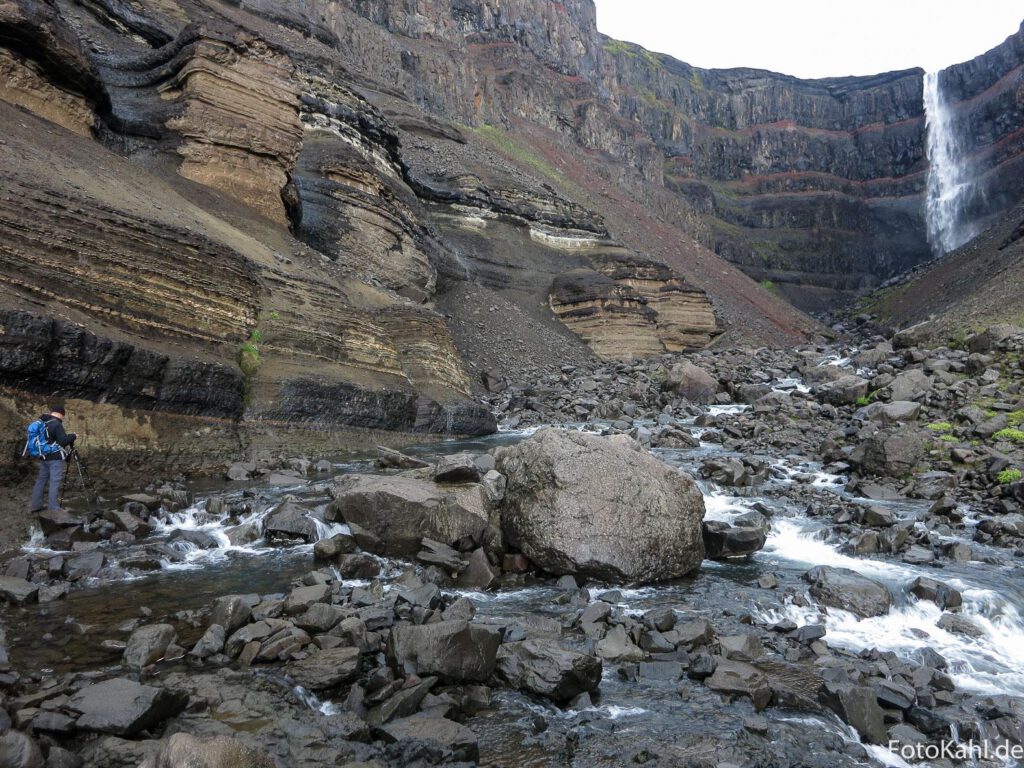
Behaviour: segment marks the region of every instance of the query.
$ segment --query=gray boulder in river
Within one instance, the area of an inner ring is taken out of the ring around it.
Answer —
[[[816,566],[804,574],[804,580],[811,584],[810,593],[818,602],[827,606],[849,611],[863,618],[884,615],[888,612],[892,604],[892,597],[888,589],[883,585],[849,569],[824,566]]]
[[[624,436],[606,437],[548,428],[501,454],[498,468],[509,480],[501,511],[501,524],[508,543],[519,548],[537,566],[555,575],[572,574],[619,582],[650,582],[677,578],[697,569],[705,556],[701,525],[705,510],[702,495],[692,479],[648,454],[638,443]]]

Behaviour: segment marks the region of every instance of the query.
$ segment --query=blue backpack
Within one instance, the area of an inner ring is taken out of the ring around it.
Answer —
[[[49,438],[46,422],[42,419],[37,419],[28,425],[27,432],[27,440],[23,455],[35,458],[43,458],[58,452],[62,452],[61,446]]]

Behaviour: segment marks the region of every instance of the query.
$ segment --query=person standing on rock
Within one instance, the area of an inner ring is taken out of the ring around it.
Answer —
[[[49,511],[57,511],[59,507],[60,492],[63,479],[66,459],[77,437],[76,433],[67,433],[64,428],[63,421],[66,412],[63,406],[54,406],[48,414],[43,414],[28,427],[28,438],[24,454],[40,460],[39,472],[33,489],[31,503],[32,513],[38,513],[44,510],[43,494],[49,483],[48,506]]]

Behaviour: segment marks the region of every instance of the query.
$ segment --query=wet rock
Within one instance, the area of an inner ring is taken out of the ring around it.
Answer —
[[[0,735],[0,765],[4,768],[44,768],[45,763],[42,752],[37,742],[27,734],[17,730],[10,730]]]
[[[380,468],[403,469],[416,469],[430,467],[429,463],[420,459],[406,455],[398,451],[382,446],[377,446],[377,463]]]
[[[317,541],[314,545],[314,558],[319,561],[333,561],[341,555],[355,552],[357,548],[357,544],[354,538],[348,534],[337,534],[337,535]]]
[[[421,625],[402,625],[392,629],[389,640],[389,658],[393,666],[407,674],[436,675],[450,682],[485,682],[495,670],[497,650],[502,638],[497,631],[483,627],[473,625],[466,621],[443,621],[436,623]]]
[[[210,620],[212,624],[220,625],[229,635],[247,623],[252,615],[252,607],[246,599],[237,595],[222,596],[213,602]]]
[[[328,515],[333,519],[341,518],[350,525],[357,541],[364,550],[378,554],[406,557],[415,556],[420,550],[422,540],[429,539],[452,547],[466,541],[478,546],[485,545],[501,534],[490,523],[486,491],[480,485],[466,485],[443,487],[429,481],[403,476],[347,475],[336,480],[332,492],[335,500],[328,509]]]
[[[825,624],[810,624],[791,629],[787,632],[787,636],[804,645],[807,645],[826,636],[827,630]]]
[[[80,714],[77,723],[79,729],[123,736],[130,736],[152,727],[182,711],[187,703],[189,697],[168,690],[144,685],[122,678],[116,678],[87,686],[76,693],[67,701],[67,708]]]
[[[731,525],[723,521],[706,520],[702,524],[702,531],[706,554],[707,558],[716,560],[745,557],[763,548],[767,540],[767,530],[759,527],[742,527]]]
[[[753,662],[764,655],[764,649],[757,635],[750,633],[738,635],[720,636],[719,641],[722,656],[726,659]]]
[[[170,644],[174,642],[177,636],[174,627],[168,624],[156,624],[141,627],[133,632],[129,638],[122,658],[124,664],[133,669],[141,669],[163,658]]]
[[[421,543],[422,548],[416,555],[417,560],[428,565],[437,565],[450,574],[459,574],[469,565],[454,548],[439,542],[424,537]]]
[[[345,579],[373,579],[381,573],[381,562],[370,554],[356,552],[342,555],[338,557],[337,562],[338,569]]]
[[[771,702],[772,690],[767,677],[754,666],[741,661],[719,658],[712,674],[704,680],[704,684],[712,690],[732,696],[745,696],[751,699],[756,711],[761,711]]]
[[[264,534],[270,538],[287,539],[299,539],[309,543],[316,540],[318,535],[315,522],[308,515],[308,510],[293,501],[285,501],[273,512],[265,518],[263,526]]]
[[[924,547],[917,545],[913,545],[904,552],[901,559],[908,564],[919,565],[929,564],[935,561],[935,554],[930,550]]]
[[[103,513],[103,518],[114,524],[118,530],[126,532],[140,538],[149,535],[153,528],[146,522],[130,512],[123,509],[118,510],[109,510]]]
[[[490,564],[484,549],[478,548],[469,555],[466,568],[459,575],[456,580],[456,587],[463,589],[489,590],[494,586],[500,576],[500,572]]]
[[[893,600],[885,586],[851,570],[826,566],[817,566],[804,574],[804,580],[811,584],[810,593],[816,600],[824,605],[849,611],[863,618],[882,615],[888,612]]]
[[[63,529],[85,525],[85,519],[66,510],[45,510],[38,513],[36,517],[45,536],[49,536]]]
[[[627,634],[625,627],[618,625],[608,630],[604,638],[597,643],[597,654],[604,659],[612,661],[638,661],[644,659],[646,655],[632,640]]]
[[[141,764],[140,768],[275,768],[275,762],[266,754],[233,738],[225,736],[217,736],[207,739],[201,739],[187,733],[176,733],[163,742],[158,752],[148,758]]]
[[[677,578],[698,568],[705,555],[700,523],[704,513],[703,497],[690,478],[657,460],[632,440],[622,437],[604,438],[572,431],[545,429],[501,454],[498,465],[509,480],[500,516],[506,538],[538,566],[553,574],[575,574],[613,581],[644,582]]]
[[[973,622],[962,616],[950,613],[944,613],[936,624],[939,628],[951,633],[962,635],[968,637],[975,638],[983,636],[985,632]]]
[[[380,727],[377,732],[385,742],[394,742],[409,741],[424,742],[440,752],[442,761],[456,761],[475,762],[480,758],[477,737],[470,728],[448,719],[419,714],[409,717],[398,719]]]
[[[867,686],[836,683],[826,683],[822,696],[824,703],[838,715],[842,720],[856,729],[867,742],[875,744],[884,744],[887,738],[882,709],[880,707],[874,690]]]
[[[24,579],[6,576],[0,576],[0,599],[18,605],[34,602],[37,598],[39,587],[35,584],[29,582]]]
[[[472,455],[465,453],[441,457],[436,464],[433,474],[434,481],[440,483],[477,483],[481,477],[481,472]]]
[[[719,657],[714,656],[703,648],[690,657],[690,662],[687,671],[687,675],[690,679],[699,680],[704,680],[713,674],[716,670]]]
[[[536,639],[505,643],[498,649],[498,674],[513,688],[549,698],[558,703],[566,703],[581,693],[591,693],[597,690],[601,681],[602,665],[601,659],[564,648],[557,641]]]
[[[219,546],[219,542],[217,538],[210,534],[203,531],[196,530],[176,529],[167,539],[167,543],[172,544],[179,542],[187,544],[200,549],[214,549]]]
[[[962,605],[962,596],[959,591],[939,581],[926,577],[918,577],[913,580],[908,587],[908,591],[919,599],[932,601],[942,609],[951,608],[955,609]]]
[[[879,680],[872,683],[879,703],[884,706],[904,710],[909,709],[916,702],[916,693],[913,687],[893,680]]]
[[[303,659],[291,662],[286,667],[287,673],[300,685],[314,691],[326,690],[355,680],[360,670],[360,650],[354,647],[339,647],[331,649],[318,651]]]
[[[695,619],[681,623],[677,623],[674,629],[678,644],[688,648],[693,648],[709,644],[715,637],[714,628],[707,619]]]

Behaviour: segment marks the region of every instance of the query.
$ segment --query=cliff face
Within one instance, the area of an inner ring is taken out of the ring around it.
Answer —
[[[664,183],[688,201],[704,220],[699,239],[758,279],[773,280],[799,304],[814,306],[816,294],[826,299],[832,292],[857,290],[929,257],[922,210],[926,171],[921,72],[915,70],[874,77],[807,81],[755,70],[706,71],[607,40],[609,66],[604,80],[622,113],[639,121],[664,154]]]
[[[0,4],[0,110],[3,193],[0,202],[0,421],[12,437],[52,398],[64,399],[97,464],[148,470],[164,461],[188,468],[264,450],[314,450],[321,454],[377,442],[376,430],[407,435],[484,433],[494,429],[494,417],[472,399],[483,347],[493,350],[496,338],[475,336],[474,308],[458,301],[466,283],[520,314],[534,331],[514,341],[518,357],[487,361],[490,372],[515,373],[517,362],[549,347],[624,358],[705,344],[722,330],[708,297],[688,276],[617,241],[586,190],[561,178],[506,122],[514,118],[562,137],[565,121],[581,125],[563,90],[593,91],[580,74],[598,69],[601,54],[591,4],[489,3],[458,3],[450,8],[362,3],[67,2],[63,0],[14,0]],[[587,331],[560,321],[548,304],[560,275],[581,269],[622,285],[645,308],[646,325],[622,336],[611,326]],[[634,126],[591,97],[594,147],[620,146],[630,179],[655,151]],[[788,340],[810,325],[777,304],[779,337]],[[555,73],[554,91],[538,88]]]
[[[966,218],[973,223],[973,232],[979,232],[1024,198],[1024,23],[1018,31],[999,46],[980,56],[942,71],[939,80],[940,88],[951,111],[953,126],[962,145],[963,157],[977,193],[970,196]]]
[[[679,196],[687,210],[686,230],[757,280],[769,280],[801,307],[824,307],[931,258],[924,219],[927,160],[921,69],[874,76],[804,80],[758,70],[703,70],[597,34],[590,2],[368,2],[314,2],[306,18],[318,18],[321,34],[338,38],[362,72],[386,73],[383,82],[432,111],[474,125],[507,125],[519,118],[559,133],[584,148],[624,162],[637,173],[639,184],[663,185]],[[1020,128],[1019,105],[1014,102],[1021,56],[1020,33],[994,50],[944,74],[951,90],[971,106],[963,110],[963,126],[987,155],[981,162],[987,193],[977,215],[997,214],[1024,194],[1014,160],[1021,139],[1009,135]],[[370,26],[351,24],[344,11],[353,11]],[[382,41],[369,26],[388,31],[389,39]]]

